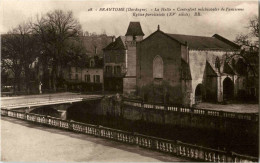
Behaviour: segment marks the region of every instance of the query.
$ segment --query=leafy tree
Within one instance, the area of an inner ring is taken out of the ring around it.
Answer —
[[[56,11],[49,12],[41,17],[37,17],[37,23],[32,23],[32,27],[34,32],[38,37],[41,43],[42,47],[42,57],[41,57],[44,68],[45,74],[50,66],[51,70],[51,84],[52,88],[56,91],[56,79],[62,75],[61,71],[68,61],[68,57],[72,54],[69,52],[71,50],[71,46],[68,46],[71,41],[75,41],[79,40],[79,36],[82,34],[81,27],[79,23],[74,17],[72,11],[65,12],[61,10],[54,10]]]

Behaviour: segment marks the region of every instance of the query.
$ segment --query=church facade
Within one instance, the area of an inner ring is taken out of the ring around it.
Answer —
[[[211,37],[184,35],[165,33],[159,29],[145,39],[137,43],[136,70],[136,78],[137,92],[139,96],[143,97],[144,101],[150,102],[167,103],[181,105],[190,106],[200,101],[214,101],[220,102],[226,99],[230,99],[238,95],[238,91],[244,88],[244,75],[237,72],[235,66],[239,59],[232,60],[235,64],[232,65],[231,61],[227,61],[227,56],[230,56],[240,52],[240,47],[234,43],[217,34]]]

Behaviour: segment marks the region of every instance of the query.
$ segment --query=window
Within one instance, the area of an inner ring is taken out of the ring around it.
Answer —
[[[118,59],[119,56],[116,54],[115,57],[115,62],[118,63],[119,62]]]
[[[78,74],[76,74],[76,80],[78,80]]]
[[[94,75],[96,76],[95,78],[96,82],[95,80],[96,83],[100,83],[100,76],[98,75]]]
[[[220,61],[218,57],[216,57],[215,64],[215,69],[216,67],[219,71],[220,69]]]
[[[94,60],[90,60],[90,67],[94,67]]]
[[[112,73],[112,66],[106,66],[106,72],[108,73]]]
[[[90,75],[87,75],[87,80],[85,81],[90,82],[91,82],[90,79]]]
[[[121,66],[115,66],[115,74],[121,74]]]
[[[159,79],[163,78],[163,61],[161,57],[160,56],[156,56],[153,61],[153,78],[158,79]]]
[[[76,69],[76,72],[78,72],[78,67],[74,68]]]

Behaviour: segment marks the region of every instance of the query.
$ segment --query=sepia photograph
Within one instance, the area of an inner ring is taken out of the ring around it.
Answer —
[[[1,142],[1,162],[259,162],[259,24],[258,1],[223,1],[197,0],[191,1],[159,0],[21,0],[1,0],[0,5],[1,93]]]

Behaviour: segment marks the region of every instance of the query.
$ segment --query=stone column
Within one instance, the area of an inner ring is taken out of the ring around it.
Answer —
[[[222,78],[220,74],[217,78],[217,100],[218,102],[222,102],[223,100],[223,87]]]

